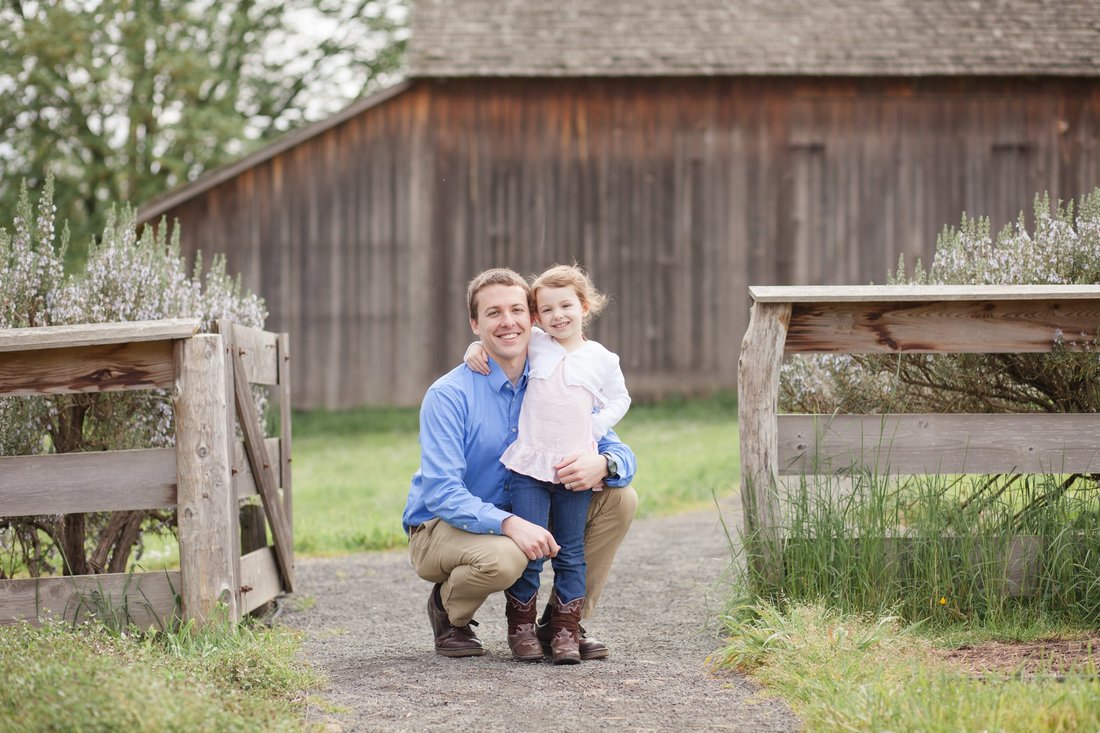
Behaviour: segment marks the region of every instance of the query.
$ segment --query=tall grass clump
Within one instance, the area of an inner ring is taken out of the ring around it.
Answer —
[[[818,602],[847,613],[891,613],[909,622],[1006,624],[1039,617],[1071,624],[1100,622],[1100,497],[1092,481],[1060,476],[977,477],[929,475],[895,478],[862,470],[844,479],[833,476],[802,476],[786,484],[782,497],[783,572],[779,587],[769,592],[791,602]],[[769,588],[749,558],[749,587]],[[751,536],[745,544],[750,553],[755,545]]]

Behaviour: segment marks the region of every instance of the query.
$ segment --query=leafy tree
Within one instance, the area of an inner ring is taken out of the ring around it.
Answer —
[[[405,0],[243,0],[226,4],[209,0],[5,0],[0,9],[0,211],[14,212],[20,179],[38,187],[48,166],[58,179],[57,200],[62,218],[71,224],[77,251],[104,227],[109,202],[149,200],[298,125],[330,114],[354,97],[395,78],[403,60]]]
[[[65,276],[61,258],[68,236],[56,233],[52,178],[47,177],[37,207],[33,207],[25,186],[21,190],[12,233],[0,227],[0,328],[195,317],[206,332],[214,321],[225,318],[250,327],[262,327],[267,313],[261,299],[242,290],[239,281],[226,274],[224,257],[216,257],[208,271],[190,270],[180,255],[176,236],[169,238],[167,225],[145,228],[141,237],[136,234],[134,211],[109,209],[101,239],[91,247],[83,270]],[[0,455],[23,455],[51,451],[59,453],[173,446],[174,426],[170,395],[166,389],[0,398]],[[169,512],[131,511],[124,512],[8,518],[0,517],[0,578],[20,570],[36,575],[61,571],[67,574],[125,571],[135,546],[140,550],[144,531],[170,531],[174,518]]]

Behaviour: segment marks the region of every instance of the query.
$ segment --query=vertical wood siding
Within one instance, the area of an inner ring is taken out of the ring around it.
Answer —
[[[910,267],[917,257],[929,263],[937,235],[964,214],[990,216],[995,231],[1031,206],[1034,193],[1048,189],[1054,198],[1072,199],[1100,185],[1100,84],[1087,80],[928,79],[924,80],[693,79],[493,80],[420,81],[406,91],[198,196],[169,214],[181,221],[184,251],[225,252],[247,286],[263,294],[272,313],[267,328],[291,333],[295,403],[302,407],[416,403],[432,380],[458,361],[471,336],[464,301],[465,283],[482,268],[505,264],[526,275],[575,258],[614,302],[591,327],[591,335],[621,355],[628,384],[637,397],[735,387],[738,351],[748,318],[747,284],[881,284],[903,253]]]

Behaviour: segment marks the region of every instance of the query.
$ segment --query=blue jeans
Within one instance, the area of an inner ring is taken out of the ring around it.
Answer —
[[[509,470],[509,480],[513,514],[544,527],[551,527],[555,539],[561,548],[551,560],[555,578],[554,585],[562,603],[568,603],[586,594],[586,566],[584,552],[584,534],[588,511],[592,496],[592,491],[571,491],[558,484],[541,481]],[[508,591],[518,602],[525,603],[538,593],[541,572],[545,558],[530,560],[524,572]]]

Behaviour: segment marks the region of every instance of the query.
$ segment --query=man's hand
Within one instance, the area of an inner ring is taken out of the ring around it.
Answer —
[[[573,454],[566,457],[554,467],[562,484],[566,489],[575,491],[579,490],[596,489],[602,487],[604,479],[608,476],[607,467],[607,460],[603,455],[595,454]]]
[[[530,560],[546,557],[555,557],[560,548],[551,533],[546,529],[512,514],[501,523],[501,530],[504,535],[512,539]]]

